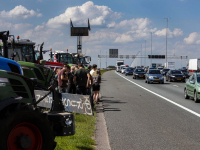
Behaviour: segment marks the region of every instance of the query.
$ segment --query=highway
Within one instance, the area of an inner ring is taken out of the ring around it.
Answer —
[[[108,133],[111,149],[116,150],[147,150],[152,149],[165,150],[174,150],[178,149],[189,150],[200,150],[200,103],[195,103],[190,99],[185,101],[183,92],[185,83],[177,82],[165,82],[165,84],[146,84],[143,79],[133,79],[132,76],[126,76],[120,73],[116,73],[115,71],[109,71],[103,74],[101,88],[102,100],[104,109],[104,113],[107,126]]]

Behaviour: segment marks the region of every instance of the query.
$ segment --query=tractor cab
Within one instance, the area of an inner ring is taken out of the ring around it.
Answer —
[[[67,53],[63,51],[55,50],[55,54],[57,62],[61,63],[76,64],[76,59],[75,61],[74,57],[71,53]],[[50,61],[54,62],[54,57],[50,57]]]
[[[14,60],[17,61],[31,62],[34,63],[36,62],[36,58],[34,50],[35,44],[35,42],[33,42],[28,39],[19,39],[19,37],[18,35],[17,40],[13,39],[8,39],[8,57],[14,57]]]
[[[34,51],[35,43],[27,39],[19,39],[19,37],[18,36],[16,41],[13,36],[9,35],[9,31],[2,31],[4,32],[0,32],[0,38],[2,41],[1,48],[0,46],[1,52],[1,54],[0,54],[2,57],[11,59],[17,61],[22,67],[24,75],[25,76],[32,79],[36,81],[37,89],[44,89],[48,87],[52,78],[55,74],[53,70],[49,67],[45,67],[46,60],[41,60],[44,58]],[[42,43],[42,45],[40,48],[44,45]],[[12,37],[14,38],[10,38],[11,37]]]

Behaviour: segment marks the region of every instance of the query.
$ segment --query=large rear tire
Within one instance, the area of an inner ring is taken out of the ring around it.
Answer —
[[[55,148],[56,144],[54,141],[54,137],[55,139],[53,128],[51,124],[48,120],[47,115],[41,112],[38,108],[34,110],[33,109],[30,105],[23,105],[19,104],[17,105],[12,105],[6,110],[4,115],[1,116],[0,121],[0,132],[1,130],[0,139],[0,149],[3,150],[9,149],[10,150],[24,149],[33,150],[52,150]]]

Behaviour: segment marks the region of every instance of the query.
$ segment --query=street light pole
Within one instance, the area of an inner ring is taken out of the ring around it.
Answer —
[[[106,71],[107,69],[107,50],[106,52]]]
[[[142,65],[142,43],[141,45],[141,67]]]
[[[145,42],[145,61],[144,65],[146,68],[146,39]]]
[[[152,63],[152,32],[150,32],[151,34],[151,65]]]
[[[167,37],[168,25],[168,19],[171,19],[169,18],[163,18],[167,20],[166,35],[166,66],[168,69],[167,60]]]

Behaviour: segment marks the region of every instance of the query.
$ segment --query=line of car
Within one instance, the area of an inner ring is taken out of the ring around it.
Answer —
[[[193,73],[190,77],[187,71],[183,70],[179,70],[161,69],[163,70],[155,69],[148,69],[147,72],[141,67],[124,67],[121,71],[122,74],[125,74],[125,76],[129,75],[133,75],[133,79],[137,79],[142,78],[140,79],[145,79],[145,82],[149,84],[149,83],[153,83],[156,82],[162,84],[164,84],[164,76],[166,76],[166,81],[172,82],[173,81],[179,81],[184,83],[186,82],[184,89],[184,95],[185,99],[193,98],[195,103],[200,102],[200,73]],[[190,78],[187,80],[185,79]]]

